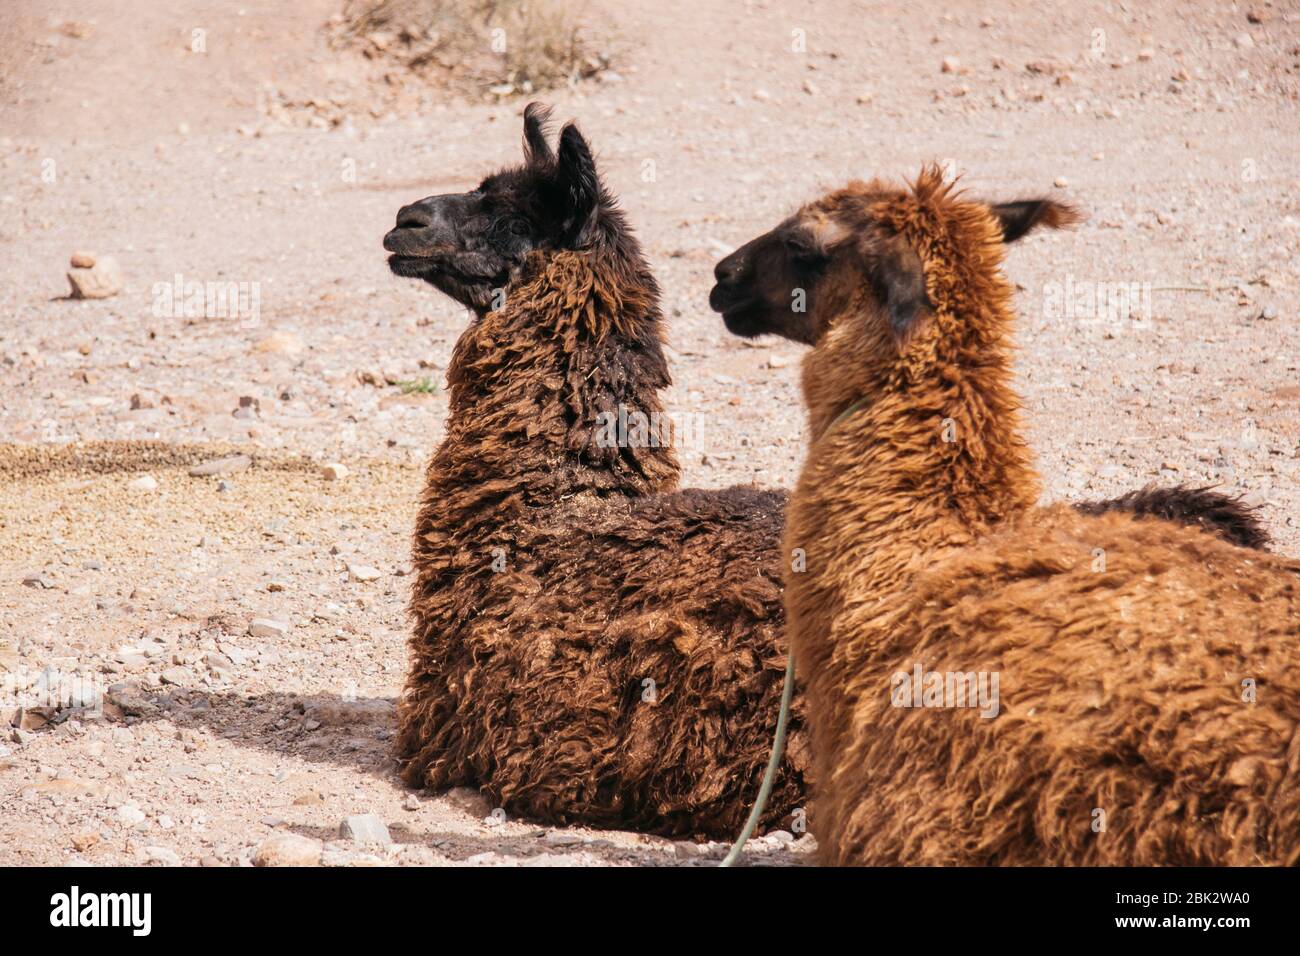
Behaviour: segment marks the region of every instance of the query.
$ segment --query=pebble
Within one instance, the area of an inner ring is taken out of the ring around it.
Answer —
[[[100,257],[92,260],[94,264],[90,267],[76,266],[76,261],[87,261],[79,256],[74,256],[72,267],[66,274],[71,290],[70,296],[75,299],[98,299],[111,297],[121,291],[123,283],[120,267],[115,259],[109,256]]]
[[[957,73],[960,69],[960,63],[958,59],[950,56],[943,59],[941,66],[941,73]]]
[[[278,834],[261,843],[254,851],[252,859],[255,866],[264,867],[287,866],[312,866],[320,864],[323,845],[320,841],[295,834]]]
[[[381,577],[381,572],[377,569],[372,567],[361,565],[348,564],[347,569],[350,577],[353,581],[360,582],[367,582],[375,580]]]
[[[54,583],[48,578],[40,574],[28,574],[23,579],[23,585],[30,587],[44,589],[51,589],[55,587]]]
[[[158,487],[158,482],[152,475],[144,475],[128,483],[130,488],[145,491],[155,491]]]
[[[286,332],[275,332],[260,340],[254,347],[255,352],[275,354],[293,354],[302,350],[304,346],[302,340],[296,335]]]
[[[583,837],[579,834],[556,830],[547,831],[545,838],[545,842],[549,845],[556,846],[564,846],[584,843]]]
[[[379,817],[373,814],[350,815],[340,824],[340,837],[357,845],[375,845],[388,846],[392,841],[387,826]]]
[[[408,811],[418,811],[420,808],[420,800],[413,794],[407,796],[403,804],[403,808]],[[0,756],[5,756],[6,754],[0,752]]]
[[[255,618],[249,623],[248,634],[253,637],[260,638],[275,638],[287,635],[290,628],[288,623],[268,618]]]
[[[321,469],[321,474],[325,481],[339,481],[344,479],[348,476],[349,472],[346,466],[340,463],[325,463]]]
[[[131,805],[124,805],[117,808],[117,813],[119,821],[128,826],[133,827],[137,826],[145,821],[146,817],[143,811],[136,807]]]
[[[201,477],[225,475],[241,472],[249,468],[252,463],[251,457],[244,455],[236,455],[210,460],[194,466],[188,472],[189,477]]]
[[[162,672],[160,676],[162,683],[176,685],[182,685],[186,683],[190,675],[188,671],[183,667],[177,667],[170,668]]]
[[[156,865],[169,866],[181,866],[181,859],[176,852],[167,847],[151,846],[144,848],[144,854],[148,863]]]
[[[1068,179],[1063,176],[1058,176],[1053,180],[1053,185],[1058,188],[1067,188],[1069,184]]]

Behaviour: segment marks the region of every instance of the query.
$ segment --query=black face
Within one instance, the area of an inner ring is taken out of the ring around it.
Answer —
[[[497,293],[517,278],[530,251],[541,248],[578,248],[588,241],[603,197],[589,148],[575,127],[567,125],[561,133],[558,156],[546,142],[546,110],[533,103],[525,112],[525,164],[488,177],[472,192],[429,197],[399,209],[396,225],[383,239],[391,270],[399,276],[422,279],[481,314],[492,307]]]
[[[812,344],[816,338],[812,319],[815,290],[828,258],[799,227],[795,220],[789,220],[777,228],[749,242],[719,262],[714,268],[716,283],[709,297],[710,307],[721,314],[729,331],[744,338],[772,333],[797,342]]]

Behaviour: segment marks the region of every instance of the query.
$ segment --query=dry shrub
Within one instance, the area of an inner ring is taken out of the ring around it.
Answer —
[[[583,4],[578,0],[346,0],[342,14],[330,21],[334,45],[358,49],[370,59],[398,63],[420,79],[436,82],[442,80],[500,96],[552,88],[597,74],[608,67],[608,57],[598,49],[581,20]]]

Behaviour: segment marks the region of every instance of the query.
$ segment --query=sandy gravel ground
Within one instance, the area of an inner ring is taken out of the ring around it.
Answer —
[[[392,771],[392,706],[403,679],[409,533],[424,462],[443,434],[445,364],[466,317],[431,291],[388,275],[380,242],[399,205],[432,193],[470,188],[490,168],[517,159],[521,100],[485,104],[430,94],[414,107],[388,98],[365,68],[325,49],[318,28],[337,6],[324,0],[282,3],[8,0],[0,35],[0,674],[0,864],[232,864],[302,860],[328,864],[709,864],[721,848],[498,819],[476,793],[412,794]],[[662,0],[655,4],[593,3],[617,53],[611,76],[545,97],[582,125],[647,248],[665,290],[675,383],[668,405],[702,417],[703,441],[683,454],[687,484],[789,486],[802,454],[795,346],[729,339],[706,303],[713,262],[808,199],[855,176],[910,176],[924,160],[939,160],[987,198],[1062,194],[1090,216],[1077,231],[1026,239],[1008,259],[1021,313],[1019,383],[1049,500],[1104,496],[1153,482],[1215,483],[1260,504],[1278,551],[1300,555],[1300,328],[1297,324],[1300,8],[1294,3],[996,3],[941,6],[828,0],[809,4]],[[258,309],[207,318],[160,309],[155,284],[183,280],[257,284]],[[66,264],[80,250],[118,259],[126,287],[104,301],[68,300]],[[755,862],[800,864],[809,847],[774,835],[754,848]],[[340,830],[356,814],[382,820],[392,843],[366,843]],[[275,105],[332,96],[336,126]],[[1137,286],[1133,315],[1105,314],[1096,297]],[[191,478],[192,466],[234,454],[249,459],[229,474]],[[74,704],[49,712],[14,709],[51,686]],[[338,462],[349,474],[327,482],[320,465]],[[193,29],[205,29],[206,53],[189,49]],[[101,710],[75,707],[102,692]]]

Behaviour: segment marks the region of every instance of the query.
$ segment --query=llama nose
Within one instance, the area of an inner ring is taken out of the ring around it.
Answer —
[[[425,228],[431,225],[433,220],[433,216],[426,200],[402,207],[398,212],[396,225],[398,229],[407,228]]]
[[[743,262],[740,256],[734,253],[719,261],[715,266],[714,273],[716,281],[720,284],[732,281],[740,274]]]

